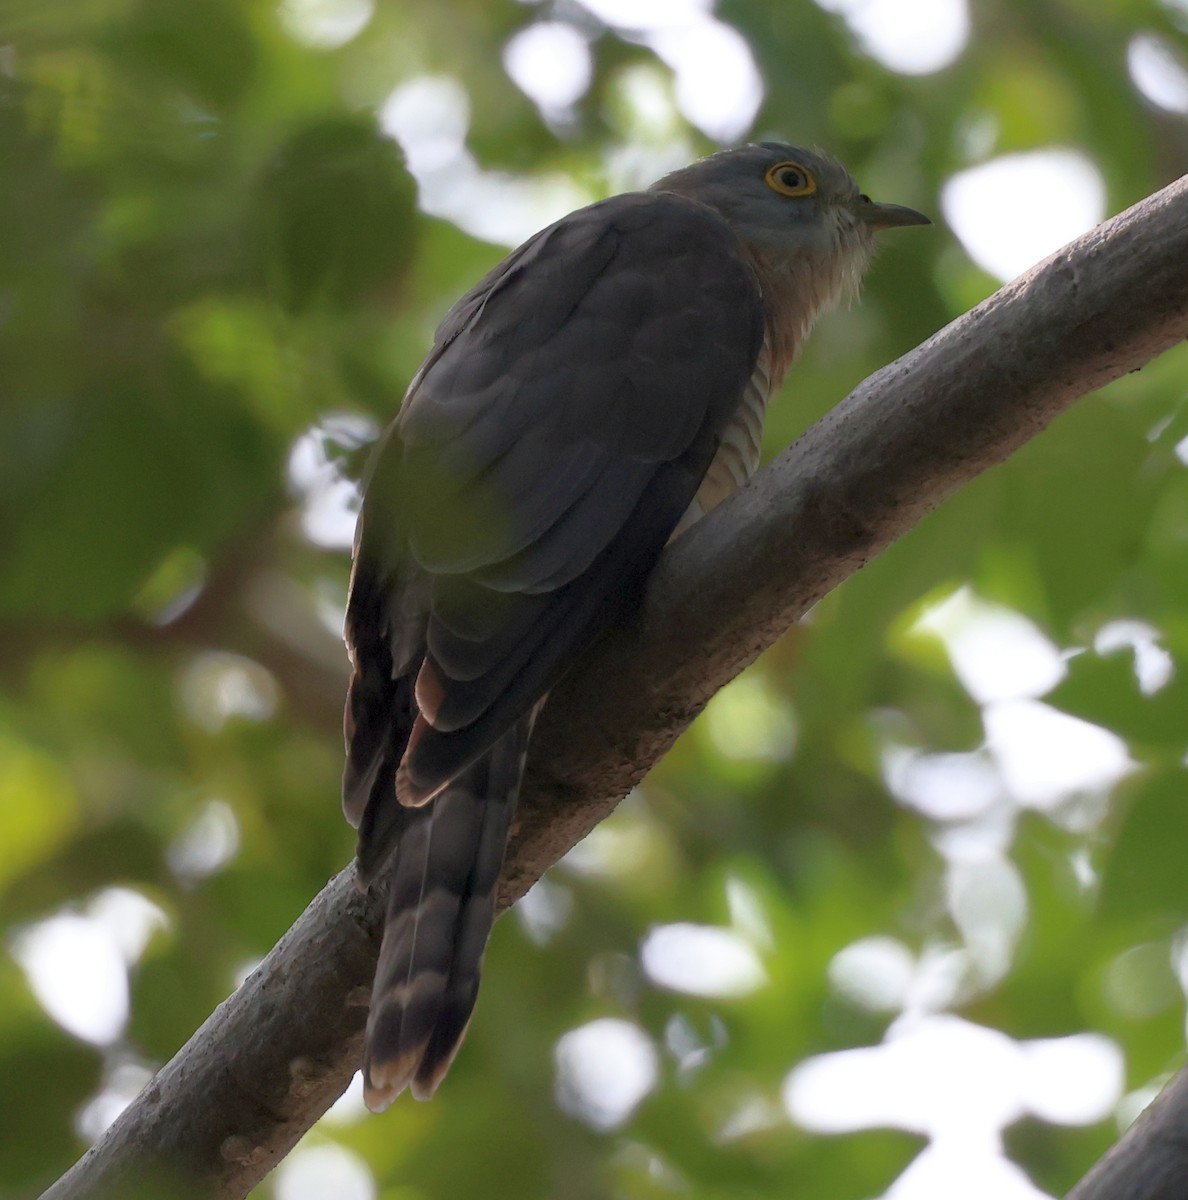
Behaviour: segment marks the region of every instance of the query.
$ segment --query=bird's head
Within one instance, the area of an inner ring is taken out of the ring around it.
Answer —
[[[792,245],[810,245],[815,237],[837,228],[861,241],[879,230],[900,226],[930,224],[928,217],[908,207],[871,201],[840,162],[820,152],[776,142],[767,142],[721,151],[666,176],[653,185],[651,190],[677,192],[716,209],[745,241],[780,239]]]
[[[793,342],[799,342],[816,316],[843,295],[855,292],[871,256],[876,231],[902,226],[930,224],[928,217],[905,206],[876,202],[863,193],[842,163],[822,153],[782,143],[766,142],[722,151],[667,175],[652,186],[651,190],[675,193],[709,206],[727,221],[755,266],[770,304],[776,305],[778,323],[786,327]]]

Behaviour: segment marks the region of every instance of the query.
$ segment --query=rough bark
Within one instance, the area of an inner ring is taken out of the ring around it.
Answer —
[[[1112,1148],[1068,1195],[1067,1200],[1181,1200],[1188,1195],[1188,1067],[1180,1071],[1142,1114],[1123,1139]]]
[[[672,546],[658,569],[640,620],[596,647],[557,688],[536,730],[533,759],[499,897],[505,908],[612,809],[671,745],[709,698],[797,620],[807,608],[901,535],[964,483],[1004,459],[1080,397],[1144,364],[1188,335],[1188,176],[1072,243],[863,384],[743,490]],[[278,1162],[345,1087],[356,1067],[379,928],[379,903],[356,895],[349,867],[329,884],[243,987],[219,1008],[93,1148],[45,1195],[51,1200],[137,1195],[241,1198]],[[1143,1192],[1106,1162],[1075,1199],[1182,1197],[1156,1181]],[[1188,1157],[1163,1140],[1182,1174]],[[1144,1137],[1149,1122],[1139,1124],[1122,1146]]]

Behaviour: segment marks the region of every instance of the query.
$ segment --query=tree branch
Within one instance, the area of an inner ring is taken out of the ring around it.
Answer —
[[[1188,1192],[1188,1069],[1184,1068],[1171,1080],[1120,1141],[1103,1157],[1068,1195],[1067,1200],[1183,1200]]]
[[[776,639],[814,603],[981,471],[1000,462],[1084,394],[1141,366],[1188,335],[1188,176],[1071,244],[863,384],[743,490],[674,544],[659,566],[637,626],[603,640],[557,688],[542,715],[500,895],[507,907],[614,807],[664,753],[713,694]],[[91,1150],[45,1196],[49,1200],[156,1194],[178,1196],[241,1198],[274,1166],[345,1087],[357,1065],[379,927],[379,902],[355,894],[349,868],[331,882],[241,989],[219,1008]]]

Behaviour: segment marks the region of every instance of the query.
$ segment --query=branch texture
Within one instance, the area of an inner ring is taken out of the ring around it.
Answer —
[[[1144,364],[1188,335],[1188,176],[1072,243],[863,384],[744,489],[674,544],[659,566],[637,625],[604,640],[557,686],[534,735],[533,755],[498,902],[506,908],[614,807],[668,749],[713,694],[789,628],[807,609],[974,476],[1005,459],[1080,397]],[[80,1200],[103,1196],[243,1197],[285,1154],[346,1086],[357,1066],[380,924],[381,901],[356,894],[350,867],[332,880],[254,974],[209,1019],[91,1150],[46,1195],[47,1200]],[[1167,1190],[1138,1191],[1078,1189],[1075,1200],[1171,1196]]]
[[[1179,1200],[1188,1195],[1188,1090],[1188,1072],[1188,1068],[1181,1070],[1142,1114],[1124,1138],[1107,1153],[1069,1194],[1067,1200]]]

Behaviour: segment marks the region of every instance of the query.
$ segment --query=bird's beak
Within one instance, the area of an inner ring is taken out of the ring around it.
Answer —
[[[865,197],[860,197],[856,207],[857,214],[875,231],[896,227],[932,224],[930,218],[911,208],[895,204],[874,202]]]

